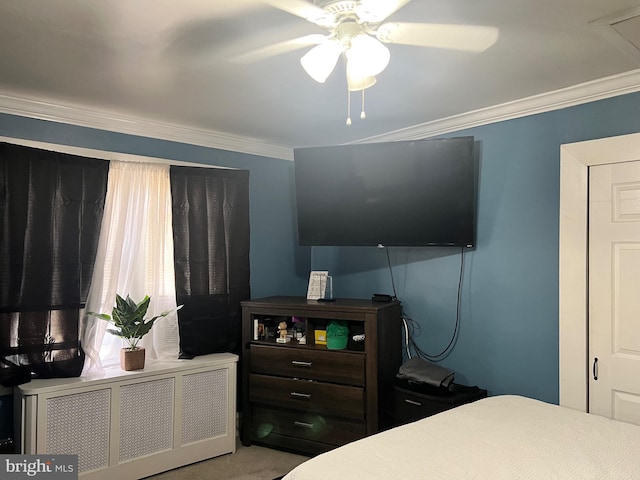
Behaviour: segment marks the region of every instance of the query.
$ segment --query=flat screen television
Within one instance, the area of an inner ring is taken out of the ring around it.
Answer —
[[[473,247],[475,243],[476,225],[476,193],[477,175],[473,136],[455,138],[298,148],[294,149],[294,165],[299,244],[315,246],[449,246]]]

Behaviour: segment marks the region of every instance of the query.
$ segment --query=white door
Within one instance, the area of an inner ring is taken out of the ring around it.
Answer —
[[[633,423],[640,424],[640,161],[615,164],[592,166],[589,171],[589,352],[590,369],[589,394],[589,412]]]

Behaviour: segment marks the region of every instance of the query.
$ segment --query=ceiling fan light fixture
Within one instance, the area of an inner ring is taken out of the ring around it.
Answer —
[[[339,41],[333,39],[324,42],[314,47],[305,54],[300,60],[301,64],[306,72],[310,76],[319,83],[324,83],[333,70],[342,52],[343,47]]]
[[[347,83],[349,91],[359,91],[364,90],[374,85],[377,81],[376,77],[372,76],[360,77],[354,77],[347,75]]]
[[[357,71],[363,76],[373,76],[377,75],[385,69],[389,63],[390,59],[390,52],[388,48],[378,40],[365,33],[356,35],[352,38],[347,53],[348,61],[353,67]]]
[[[347,61],[346,73],[348,90],[351,91],[358,91],[366,89],[372,86],[377,82],[376,77],[364,74],[356,68],[355,68],[353,63],[348,60]]]

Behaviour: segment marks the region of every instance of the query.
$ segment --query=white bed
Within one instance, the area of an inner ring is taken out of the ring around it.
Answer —
[[[306,461],[285,476],[283,480],[462,480],[485,479],[497,480],[614,479],[640,480],[640,426],[620,422],[519,396],[494,396],[356,441]]]

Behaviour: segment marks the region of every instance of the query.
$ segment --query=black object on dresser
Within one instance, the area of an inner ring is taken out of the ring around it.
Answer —
[[[399,302],[377,303],[370,300],[340,299],[330,303],[319,302],[300,297],[270,297],[242,302],[242,421],[241,438],[244,445],[257,444],[314,455],[377,432],[383,427],[383,413],[390,408],[395,376],[401,363],[401,306]],[[330,349],[323,343],[327,324],[333,321],[342,321],[354,335],[364,335],[364,349],[361,341],[356,348],[351,342],[345,349]],[[288,332],[295,331],[285,343],[277,343],[278,329],[286,321]]]

